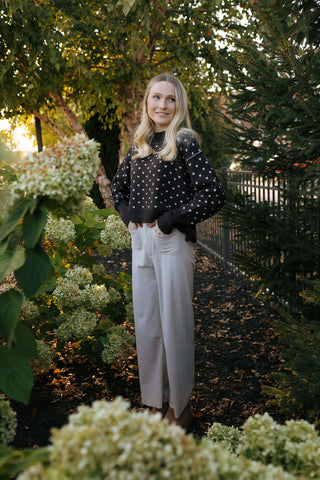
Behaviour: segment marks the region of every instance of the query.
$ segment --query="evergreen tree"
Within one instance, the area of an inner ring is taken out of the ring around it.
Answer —
[[[229,79],[232,89],[229,123],[236,127],[231,138],[236,153],[243,166],[262,175],[265,179],[276,178],[279,188],[279,198],[274,203],[256,203],[251,198],[229,190],[229,206],[223,210],[230,224],[237,231],[237,238],[247,245],[246,251],[236,251],[235,261],[260,288],[260,293],[286,305],[286,318],[282,324],[277,325],[286,363],[286,373],[282,376],[283,388],[292,400],[286,404],[300,412],[305,404],[308,411],[319,408],[320,374],[310,373],[313,364],[309,360],[319,358],[320,314],[319,303],[304,303],[305,278],[315,281],[320,278],[319,183],[318,177],[320,165],[320,126],[319,122],[320,104],[319,86],[320,82],[320,32],[319,28],[320,8],[317,0],[303,0],[296,2],[285,0],[255,0],[251,5],[252,13],[249,26],[240,38],[233,39],[236,50],[226,52],[221,61],[229,73]]]

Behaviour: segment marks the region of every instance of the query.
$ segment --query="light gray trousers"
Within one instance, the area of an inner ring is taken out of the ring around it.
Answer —
[[[194,253],[192,242],[185,242],[185,235],[175,229],[168,235],[160,235],[155,231],[155,227],[151,228],[145,224],[131,232],[132,238],[132,277],[135,326],[139,373],[142,401],[144,405],[161,408],[164,401],[168,402],[178,419],[188,402],[193,387],[194,375],[194,324],[192,300],[193,292]]]

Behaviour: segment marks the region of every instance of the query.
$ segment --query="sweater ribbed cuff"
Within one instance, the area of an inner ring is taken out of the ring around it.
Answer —
[[[119,213],[123,222],[124,222],[127,227],[130,221],[129,215],[128,212],[128,204],[125,202],[123,201],[121,202],[115,206],[115,208]]]
[[[175,225],[172,217],[172,213],[169,211],[164,213],[159,217],[158,216],[157,222],[160,229],[164,234],[170,234],[172,231]]]

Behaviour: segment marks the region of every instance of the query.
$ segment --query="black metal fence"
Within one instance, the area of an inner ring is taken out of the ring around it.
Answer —
[[[238,189],[243,194],[249,195],[251,199],[256,202],[265,202],[276,205],[281,209],[281,205],[285,204],[288,200],[286,185],[277,178],[265,178],[249,171],[235,171],[226,169],[221,172],[218,172],[219,176],[223,175],[228,185],[232,185]],[[230,270],[236,270],[232,262],[232,253],[236,250],[245,250],[247,246],[241,244],[235,240],[236,232],[227,228],[223,224],[222,215],[218,214],[201,223],[197,226],[198,240],[199,244],[210,252],[223,263],[224,268]],[[317,220],[318,225],[316,230],[320,236],[319,224],[319,217]]]

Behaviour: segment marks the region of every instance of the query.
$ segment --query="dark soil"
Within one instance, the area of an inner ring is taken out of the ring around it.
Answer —
[[[256,300],[247,285],[240,279],[232,274],[225,272],[212,256],[200,247],[196,247],[196,262],[194,300],[196,347],[195,384],[192,399],[194,419],[187,431],[200,439],[215,421],[230,426],[241,426],[249,416],[267,411],[279,422],[285,418],[272,406],[268,404],[268,398],[261,393],[262,385],[272,385],[271,373],[281,370],[281,360],[271,322],[278,315],[271,307]],[[111,400],[120,395],[131,402],[132,408],[141,408],[138,374],[136,356],[131,356],[127,361],[112,367],[101,362],[90,362],[82,358],[73,357],[67,353],[63,356],[59,356],[48,374],[36,375],[34,388],[28,406],[13,401],[13,408],[17,411],[18,427],[13,447],[20,448],[43,446],[49,443],[50,431],[52,427],[60,427],[67,422],[68,416],[76,411],[78,404],[90,404],[97,399]],[[105,262],[108,273],[131,272],[131,251],[116,251]]]

